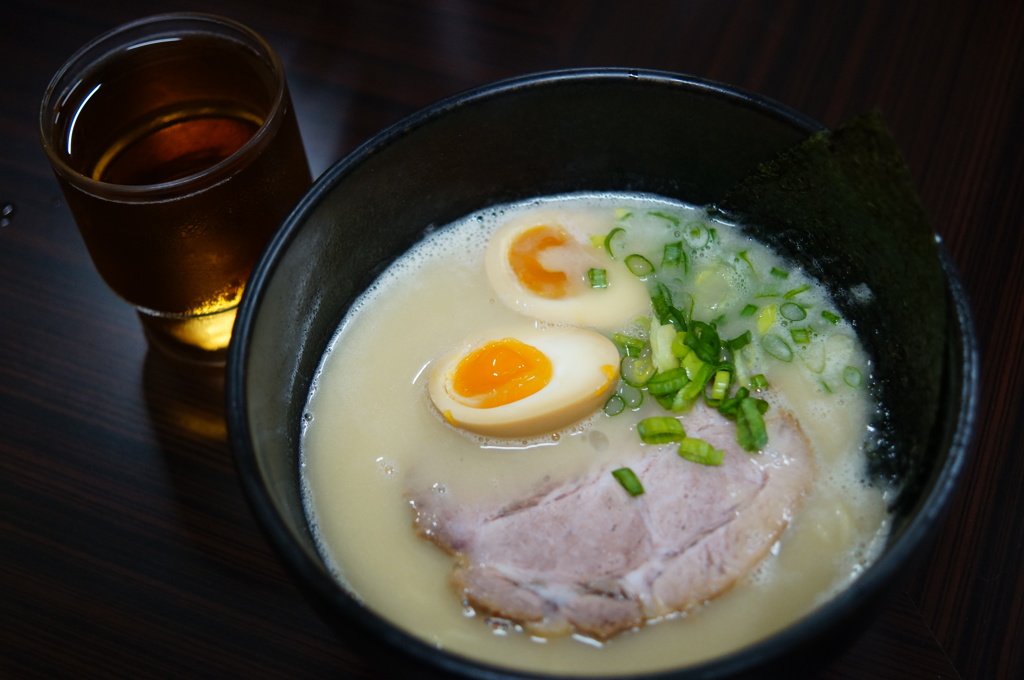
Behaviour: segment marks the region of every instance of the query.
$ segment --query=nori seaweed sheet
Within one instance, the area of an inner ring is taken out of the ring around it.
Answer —
[[[716,206],[726,217],[738,221],[747,232],[798,263],[827,286],[841,313],[854,325],[874,364],[872,373],[875,395],[882,407],[867,451],[872,474],[902,486],[906,496],[928,467],[929,443],[938,413],[945,351],[947,293],[937,240],[916,193],[904,159],[878,112],[869,112],[833,130],[818,133],[764,165],[734,189]],[[869,296],[850,293],[866,286]]]

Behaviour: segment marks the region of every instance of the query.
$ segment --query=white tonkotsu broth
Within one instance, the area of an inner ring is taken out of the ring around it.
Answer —
[[[371,609],[413,634],[440,648],[495,664],[540,672],[591,675],[647,672],[713,658],[759,640],[802,616],[853,580],[880,549],[888,528],[885,492],[866,484],[863,445],[873,408],[866,386],[872,369],[847,322],[819,315],[835,308],[815,282],[734,227],[711,219],[703,210],[651,196],[602,194],[553,197],[487,210],[438,231],[387,270],[344,319],[314,381],[306,411],[301,454],[307,512],[326,560],[332,565],[340,582]],[[698,610],[618,635],[604,644],[574,637],[545,640],[493,625],[467,611],[447,581],[454,558],[415,534],[408,490],[442,486],[459,498],[524,496],[543,478],[566,478],[608,460],[618,447],[637,440],[635,425],[645,414],[666,413],[649,398],[640,411],[593,417],[558,434],[525,441],[485,440],[460,432],[442,420],[428,398],[426,385],[434,362],[463,337],[487,327],[523,321],[499,299],[485,274],[484,253],[490,234],[516,216],[534,210],[593,225],[600,235],[621,224],[629,225],[631,252],[648,252],[655,263],[665,240],[682,240],[690,257],[686,290],[694,293],[693,319],[718,320],[721,338],[730,338],[753,326],[758,337],[758,315],[743,317],[735,311],[773,285],[777,313],[788,292],[811,285],[793,296],[809,314],[806,320],[790,321],[779,313],[769,330],[782,336],[815,320],[813,338],[806,344],[793,344],[794,360],[785,363],[748,349],[749,371],[767,376],[771,407],[792,410],[813,443],[819,472],[817,485],[776,546],[748,580]],[[758,289],[742,290],[752,279],[737,275],[746,267],[757,272]],[[864,386],[850,387],[842,378],[846,377],[864,376]]]

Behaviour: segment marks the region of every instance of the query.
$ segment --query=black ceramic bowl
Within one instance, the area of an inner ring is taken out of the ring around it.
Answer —
[[[314,606],[351,646],[377,658],[384,673],[405,677],[452,673],[478,678],[524,677],[517,673],[439,651],[389,624],[340,589],[318,554],[304,515],[298,465],[300,423],[310,384],[326,346],[352,302],[380,271],[428,231],[484,207],[525,198],[585,190],[648,192],[697,204],[714,203],[758,165],[822,128],[819,124],[779,104],[710,82],[666,73],[603,69],[538,74],[489,85],[442,101],[383,131],[323,174],[279,230],[251,278],[238,318],[227,369],[228,425],[243,488],[270,541]],[[850,588],[801,621],[763,641],[724,658],[659,675],[674,678],[721,678],[807,668],[832,656],[856,638],[891,593],[903,580],[938,528],[965,457],[973,422],[978,368],[971,323],[962,292],[951,269],[938,254],[928,266],[937,268],[946,296],[936,405],[919,420],[925,424],[904,467],[909,479],[886,551]],[[915,376],[899,374],[901,362],[878,363],[892,383],[913,389]],[[881,322],[907,323],[902,309],[880,309]],[[810,252],[797,252],[813,270],[818,240],[807,234]],[[871,285],[884,285],[869,268],[852,273]],[[855,246],[856,234],[839,234],[839,241]]]

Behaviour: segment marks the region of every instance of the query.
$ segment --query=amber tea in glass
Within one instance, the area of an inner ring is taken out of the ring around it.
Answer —
[[[150,17],[113,30],[78,51],[54,78],[42,102],[40,122],[42,141],[66,200],[99,273],[109,286],[136,308],[150,342],[164,352],[189,361],[223,363],[236,311],[249,274],[272,233],[311,184],[310,172],[280,60],[266,42],[248,29],[230,20],[205,15],[173,14]]]

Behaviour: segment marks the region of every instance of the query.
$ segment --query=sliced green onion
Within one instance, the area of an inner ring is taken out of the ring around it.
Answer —
[[[726,369],[719,368],[715,373],[711,391],[710,400],[716,403],[720,403],[723,398],[727,395],[732,382],[732,372]]]
[[[751,388],[755,390],[763,390],[768,388],[769,384],[766,378],[763,374],[756,374],[750,378],[749,383]]]
[[[759,333],[763,335],[774,325],[777,319],[777,306],[773,304],[765,307],[758,313],[757,320],[757,328]]]
[[[681,413],[690,410],[699,395],[699,391],[695,394],[690,394],[686,388],[685,388],[668,397],[663,397],[666,401],[660,402],[667,409],[675,413]],[[691,383],[688,385],[693,385],[696,383]]]
[[[643,419],[637,425],[638,434],[643,442],[649,444],[660,444],[679,441],[686,436],[683,425],[676,417],[666,416],[655,416]]]
[[[625,407],[631,410],[635,410],[641,406],[644,400],[644,390],[621,382],[618,389],[618,396],[623,400]]]
[[[658,211],[649,211],[647,214],[651,216],[663,219],[671,223],[675,226],[679,226],[681,220],[676,216],[665,213]]]
[[[639,357],[642,353],[646,345],[645,341],[641,339],[618,332],[613,334],[612,339],[613,343],[617,345],[625,356],[634,357]]]
[[[679,445],[678,450],[679,455],[689,461],[705,465],[716,466],[720,465],[724,458],[724,451],[720,449],[716,449],[708,442],[700,439],[687,437],[682,440]]]
[[[631,273],[640,278],[647,276],[654,271],[654,266],[647,258],[642,255],[634,253],[627,256],[624,261]]]
[[[750,271],[756,275],[756,270],[754,266],[750,260],[746,250],[737,253],[737,257],[748,265]]]
[[[824,319],[834,325],[838,324],[842,320],[840,316],[830,311],[826,310],[822,310],[821,315]]]
[[[724,416],[732,420],[736,420],[741,401],[749,396],[749,389],[741,387],[736,392],[734,396],[726,398],[722,402],[717,408]]]
[[[725,345],[734,352],[739,350],[746,346],[752,342],[752,335],[749,329],[733,339],[726,341]]]
[[[789,275],[788,271],[780,269],[776,267],[772,267],[771,271],[771,275],[777,278],[783,279],[787,279]]]
[[[721,351],[721,342],[715,327],[707,323],[695,321],[690,322],[685,342],[704,361],[713,363],[718,361]]]
[[[798,344],[809,344],[811,337],[811,331],[807,328],[792,328],[790,331],[790,335],[793,341]]]
[[[693,380],[697,379],[698,375],[707,363],[702,359],[692,350],[681,359],[681,366],[686,373],[689,379]]]
[[[707,363],[703,363],[690,382],[680,390],[679,398],[685,402],[691,401],[695,399],[703,393],[705,384],[715,375],[715,366]]]
[[[613,394],[605,403],[602,409],[605,414],[609,416],[614,416],[618,415],[624,411],[626,407],[625,399],[620,394]]]
[[[607,273],[605,269],[599,268],[590,268],[588,271],[588,278],[591,288],[599,289],[600,288],[607,288],[608,284],[607,279]]]
[[[663,251],[662,266],[664,268],[679,266],[683,267],[684,273],[688,268],[688,261],[685,253],[683,249],[681,240],[679,241],[665,244]]]
[[[740,401],[737,417],[737,440],[741,447],[748,451],[760,451],[767,443],[767,434],[762,416],[763,408],[767,408],[767,402],[753,398],[747,398]]]
[[[672,348],[677,332],[673,326],[669,324],[653,326],[649,335],[652,354],[652,360],[659,371],[667,371],[679,366],[679,360],[673,352]]]
[[[785,318],[790,321],[800,321],[806,318],[807,315],[806,310],[803,306],[793,302],[786,302],[780,306],[779,313]]]
[[[700,248],[707,245],[712,240],[712,232],[704,223],[697,221],[686,224],[684,234],[689,244],[694,248]]]
[[[790,290],[784,293],[783,297],[788,300],[791,299],[797,295],[810,289],[810,285],[806,284]]]
[[[612,475],[631,496],[638,496],[644,494],[644,489],[640,481],[632,470],[626,466],[612,471]]]
[[[687,335],[686,331],[677,331],[675,338],[673,340],[671,349],[673,353],[677,358],[682,359],[693,351],[686,343],[686,339]]]
[[[680,367],[664,372],[658,373],[651,378],[646,383],[647,390],[650,394],[656,396],[661,396],[673,394],[687,385],[691,381],[684,368]]]
[[[671,293],[665,284],[658,282],[654,292],[651,296],[652,304],[659,322],[662,324],[671,324],[675,327],[677,331],[686,330],[687,326],[683,312],[674,306]]]
[[[850,387],[857,388],[863,384],[863,374],[859,369],[853,366],[845,366],[843,373],[843,378],[845,383]]]
[[[604,241],[604,247],[607,253],[613,258],[617,258],[623,249],[626,235],[626,230],[621,227],[616,227],[609,232]]]
[[[648,383],[656,373],[656,369],[652,360],[648,357],[637,357],[625,356],[620,363],[620,377],[625,383],[634,387],[641,387]]]
[[[760,343],[763,350],[770,355],[777,359],[787,362],[791,361],[793,357],[793,353],[792,349],[784,340],[774,333],[767,333],[761,339]]]
[[[652,395],[661,407],[665,410],[674,412],[677,410],[673,408],[674,401],[679,392],[672,394],[672,393],[664,395]]]
[[[740,317],[750,317],[758,311],[758,306],[751,304],[746,304],[740,312]]]

